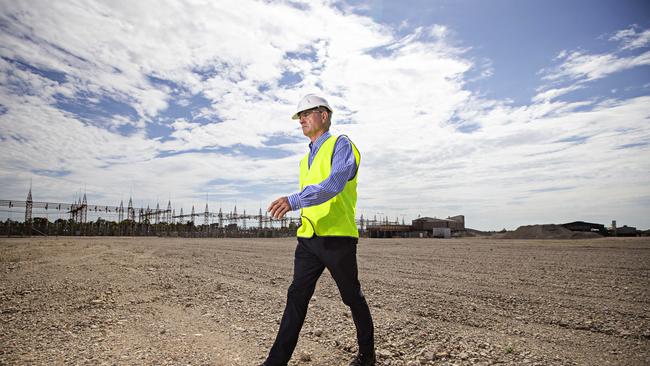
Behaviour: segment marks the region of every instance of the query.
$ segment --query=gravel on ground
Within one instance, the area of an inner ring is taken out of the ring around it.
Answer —
[[[296,239],[183,239],[179,238],[63,237],[55,238],[0,238],[0,365],[141,365],[258,365],[274,341],[291,278]],[[468,238],[464,239],[361,239],[358,250],[360,279],[374,319],[378,365],[650,365],[650,238],[612,238],[573,240],[507,240]],[[356,352],[355,329],[351,317],[327,271],[323,272],[312,301],[291,365],[346,365]]]

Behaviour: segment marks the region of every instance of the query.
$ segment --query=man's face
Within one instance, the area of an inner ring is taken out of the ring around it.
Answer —
[[[301,112],[299,115],[299,120],[302,128],[303,134],[313,140],[314,140],[321,135],[327,130],[327,122],[326,118],[328,112],[324,110],[320,110],[319,108],[314,108]]]

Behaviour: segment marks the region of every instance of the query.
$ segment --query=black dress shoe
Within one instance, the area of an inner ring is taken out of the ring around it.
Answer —
[[[358,353],[355,357],[350,363],[349,366],[371,366],[375,365],[376,359],[375,353],[374,351],[370,353]]]

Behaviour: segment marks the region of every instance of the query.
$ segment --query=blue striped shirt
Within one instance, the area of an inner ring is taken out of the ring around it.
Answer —
[[[355,176],[357,167],[355,158],[350,141],[347,137],[342,137],[337,140],[334,148],[331,172],[329,176],[319,184],[310,185],[303,188],[302,192],[291,194],[288,198],[292,210],[296,210],[305,207],[317,205],[326,202],[342,191],[346,183]],[[321,146],[332,134],[326,132],[314,142],[309,144],[310,149],[308,163],[310,167],[316,154]]]

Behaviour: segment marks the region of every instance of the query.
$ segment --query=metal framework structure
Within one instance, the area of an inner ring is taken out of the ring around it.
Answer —
[[[182,207],[178,216],[169,199],[166,209],[162,209],[158,203],[154,209],[147,207],[134,207],[131,196],[125,208],[123,200],[117,206],[107,205],[89,204],[85,193],[75,202],[71,203],[32,201],[32,189],[31,184],[26,200],[8,200],[0,199],[0,207],[9,208],[8,213],[15,209],[25,208],[24,220],[25,234],[31,235],[33,229],[34,211],[40,212],[47,217],[49,214],[68,215],[70,223],[80,225],[88,224],[88,214],[90,213],[99,219],[100,214],[117,215],[117,224],[139,225],[147,229],[137,229],[148,233],[144,235],[155,235],[161,227],[176,225],[202,225],[200,231],[209,236],[226,233],[253,231],[294,230],[301,224],[300,218],[286,216],[281,219],[274,219],[269,217],[267,212],[263,213],[261,207],[257,215],[249,215],[244,209],[242,214],[238,214],[236,204],[232,211],[225,213],[221,208],[216,212],[210,212],[207,202],[203,211],[197,213],[193,205],[190,214],[184,214]],[[381,224],[394,224],[386,218],[378,222],[376,217],[372,220],[366,219],[362,216],[356,220],[362,234],[370,226]],[[149,234],[149,228],[152,224],[157,229]],[[7,220],[7,225],[11,226],[11,220]],[[202,217],[202,224],[197,223]]]
[[[251,220],[258,221],[260,228],[270,227],[270,223],[277,223],[284,227],[287,222],[297,222],[296,218],[273,219],[268,217],[268,213],[263,214],[255,215],[248,215],[245,211],[238,215],[236,207],[229,213],[223,213],[221,207],[218,213],[209,212],[206,205],[206,210],[201,213],[196,213],[193,205],[190,214],[183,214],[182,207],[179,215],[175,215],[170,202],[167,209],[161,209],[158,204],[155,209],[148,208],[133,208],[129,202],[127,220],[143,223],[148,221],[153,224],[168,223],[196,222],[199,218],[203,218],[203,225],[214,223],[214,219],[218,220],[219,226],[242,222],[245,227],[245,220]],[[0,199],[0,207],[15,208],[25,208],[25,222],[31,222],[34,209],[49,210],[68,213],[74,222],[79,223],[87,222],[88,213],[99,213],[116,214],[120,222],[124,220],[124,209],[122,201],[119,206],[87,204],[85,196],[79,202],[73,203],[47,202],[31,201],[31,194],[27,200],[6,200]]]

